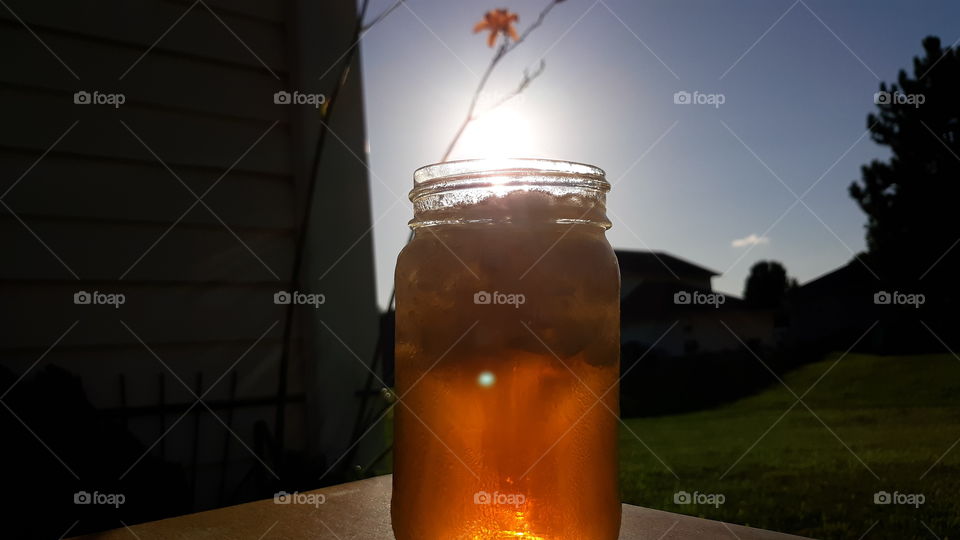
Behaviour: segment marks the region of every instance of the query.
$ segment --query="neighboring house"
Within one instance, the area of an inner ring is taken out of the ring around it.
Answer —
[[[72,482],[72,468],[89,481],[91,467],[79,453],[91,440],[61,440],[54,422],[68,412],[29,406],[32,398],[50,409],[55,400],[18,391],[52,368],[74,381],[94,412],[137,443],[130,448],[107,447],[96,450],[122,470],[145,471],[153,459],[184,471],[196,511],[263,494],[255,479],[286,485],[274,477],[278,407],[285,406],[283,446],[317,471],[302,482],[314,487],[327,467],[364,465],[377,454],[381,430],[372,430],[351,460],[340,460],[351,447],[368,368],[378,327],[375,288],[360,67],[356,58],[330,125],[336,135],[327,139],[316,198],[305,200],[320,116],[315,106],[275,103],[277,91],[330,95],[341,70],[332,68],[352,46],[357,4],[351,0],[206,0],[80,0],[49,2],[8,0],[0,11],[0,46],[7,52],[0,78],[2,201],[0,208],[0,294],[4,309],[0,310],[0,372],[18,387],[4,392],[4,446],[28,449],[37,463]],[[325,305],[298,310],[285,386],[278,382],[285,307],[274,302],[276,292],[289,289],[298,217],[307,203],[315,206],[304,259],[304,293],[324,293]],[[76,305],[73,296],[81,291],[125,294],[123,306]],[[123,104],[100,100],[96,96],[123,94]],[[210,408],[197,404],[193,392],[203,396]]]
[[[945,348],[955,348],[956,310],[948,295],[940,295],[935,290],[919,288],[929,284],[919,280],[904,290],[880,280],[879,268],[869,269],[864,259],[854,258],[848,263],[804,284],[789,295],[786,312],[790,322],[785,341],[792,347],[819,352],[828,351],[851,351],[879,354],[941,353]]]
[[[752,348],[772,346],[776,343],[773,311],[748,307],[741,299],[713,291],[711,279],[719,273],[664,252],[617,250],[621,276],[621,343],[639,345],[643,348],[653,346],[659,353],[672,356],[740,349],[744,343]]]
[[[881,319],[881,314],[874,302],[874,296],[882,288],[878,280],[863,263],[854,258],[849,263],[804,284],[791,293],[788,303],[790,326],[787,336],[790,345],[822,347],[826,349],[847,350],[856,342],[873,323]],[[858,344],[865,349],[878,349],[882,341],[883,325],[879,325]]]

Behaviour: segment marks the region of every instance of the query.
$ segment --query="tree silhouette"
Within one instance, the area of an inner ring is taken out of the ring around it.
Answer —
[[[956,291],[956,277],[960,271],[960,223],[955,216],[960,192],[960,56],[955,48],[942,49],[939,38],[929,37],[923,40],[925,56],[913,58],[913,79],[901,69],[897,82],[889,87],[883,83],[875,97],[878,113],[869,115],[867,122],[873,141],[890,149],[892,155],[888,161],[875,160],[862,167],[862,181],[852,183],[848,191],[867,215],[866,234],[869,264],[888,285],[918,288],[948,295],[948,291]]]
[[[785,267],[777,261],[759,261],[752,266],[745,283],[744,298],[750,304],[757,307],[772,308],[777,308],[781,306],[788,291],[797,286],[796,280],[788,279]]]

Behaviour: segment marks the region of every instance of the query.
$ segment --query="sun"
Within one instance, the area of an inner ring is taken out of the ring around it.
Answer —
[[[523,156],[529,153],[533,146],[534,141],[529,122],[525,117],[520,105],[521,100],[518,96],[496,108],[482,113],[468,125],[455,152],[455,159],[492,159]]]

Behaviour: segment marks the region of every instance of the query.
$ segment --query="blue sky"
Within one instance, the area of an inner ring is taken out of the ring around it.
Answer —
[[[524,69],[544,57],[547,68],[522,96],[472,131],[455,158],[477,157],[485,142],[507,144],[512,155],[581,161],[601,166],[615,184],[607,202],[614,226],[607,234],[615,248],[664,250],[723,273],[713,281],[716,289],[739,295],[750,266],[758,260],[778,259],[802,283],[842,265],[864,247],[864,216],[847,193],[848,184],[859,178],[861,164],[888,154],[865,135],[866,123],[880,81],[893,81],[899,69],[910,69],[926,35],[938,35],[946,46],[960,39],[960,4],[955,2],[781,1],[691,1],[565,0],[541,26],[499,66],[484,97],[492,100],[515,87]],[[361,42],[368,133],[378,297],[382,307],[390,293],[396,256],[406,240],[412,210],[406,198],[415,168],[438,161],[464,113],[481,74],[493,52],[471,28],[489,8],[506,7],[520,14],[521,30],[534,19],[547,0],[502,0],[498,3],[410,0],[364,36]],[[673,103],[677,91],[723,94],[723,105]],[[394,0],[371,0],[370,13],[379,13]],[[763,238],[755,245],[733,242],[753,236]]]

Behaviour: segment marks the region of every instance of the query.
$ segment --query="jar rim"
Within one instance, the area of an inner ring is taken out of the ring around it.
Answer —
[[[609,191],[610,185],[606,180],[604,171],[600,167],[578,162],[537,158],[503,158],[501,159],[471,159],[436,163],[417,168],[414,173],[414,187],[410,194],[410,199],[414,200],[425,194],[454,189],[511,183],[535,182],[546,185],[562,185],[570,187],[578,186],[605,192]]]

